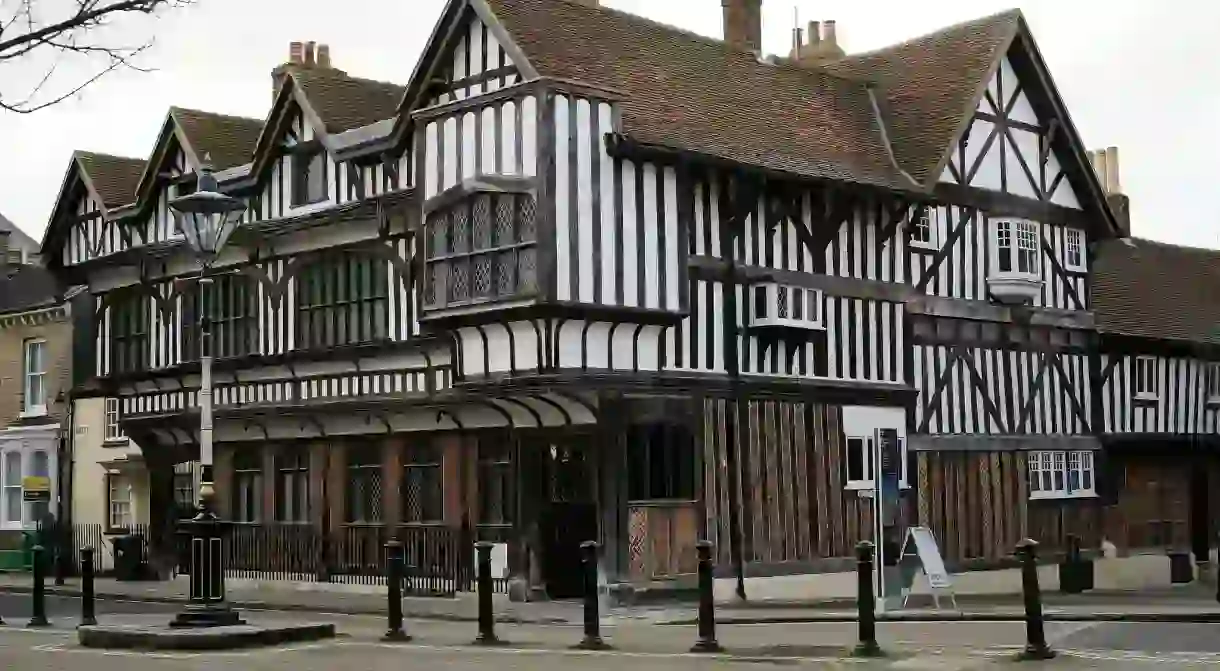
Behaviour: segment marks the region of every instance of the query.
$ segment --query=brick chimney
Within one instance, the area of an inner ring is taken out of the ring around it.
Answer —
[[[1130,237],[1131,233],[1130,222],[1130,198],[1123,193],[1120,180],[1118,147],[1108,147],[1108,148],[1087,152],[1091,163],[1105,193],[1107,202],[1111,209],[1119,226],[1123,237]]]
[[[799,38],[789,57],[799,64],[813,67],[843,58],[846,54],[837,42],[837,25],[835,20],[827,20],[823,22],[813,21],[809,22],[806,35],[807,41],[801,44]]]
[[[330,48],[328,44],[311,41],[294,41],[290,43],[288,60],[272,70],[273,88],[273,97],[278,94],[279,89],[287,73],[291,71],[308,70],[325,70],[340,74],[346,74],[332,65]]]
[[[761,36],[762,29],[761,20],[761,8],[762,0],[722,0],[724,41],[737,47],[748,50],[760,55],[762,51]]]

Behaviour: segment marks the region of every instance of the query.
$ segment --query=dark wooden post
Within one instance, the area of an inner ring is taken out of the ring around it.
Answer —
[[[715,631],[715,623],[713,583],[713,565],[711,557],[712,543],[707,540],[699,540],[696,545],[698,557],[698,580],[699,600],[698,623],[698,640],[691,649],[691,652],[722,652],[723,648],[717,641]]]
[[[97,624],[95,609],[94,581],[95,569],[94,559],[95,549],[89,545],[81,549],[81,604],[82,612],[80,624],[88,626]]]
[[[404,549],[402,544],[396,540],[385,543],[385,548],[388,558],[388,628],[383,640],[397,642],[405,642],[412,639],[404,629],[402,602],[402,587],[404,576]]]
[[[600,620],[598,598],[597,569],[598,553],[599,544],[595,541],[585,541],[581,545],[584,580],[584,638],[575,648],[589,650],[605,650],[611,647],[604,642],[600,634]]]
[[[501,643],[494,631],[493,596],[493,589],[491,571],[491,551],[493,547],[493,543],[486,541],[480,541],[474,544],[477,552],[477,576],[478,634],[474,642],[478,645],[493,645]]]
[[[1018,544],[1017,553],[1022,563],[1022,581],[1026,624],[1027,642],[1025,649],[1017,657],[1021,660],[1046,660],[1055,657],[1055,653],[1049,648],[1045,638],[1044,619],[1036,560],[1038,543],[1031,539],[1025,539]]]
[[[873,579],[874,565],[874,544],[868,541],[860,541],[856,547],[858,563],[857,571],[858,585],[857,597],[858,617],[858,643],[854,650],[854,655],[862,657],[879,657],[884,655],[876,639],[876,602]]]

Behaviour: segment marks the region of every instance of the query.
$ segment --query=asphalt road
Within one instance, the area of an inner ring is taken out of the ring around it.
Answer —
[[[1060,637],[1052,643],[1064,649],[1125,651],[1155,653],[1216,653],[1220,656],[1220,624],[1169,623],[1101,623],[1078,629]]]
[[[139,603],[104,600],[95,600],[95,609],[99,616],[104,614],[171,613],[175,612],[181,607],[171,604]],[[32,595],[25,594],[0,593],[0,617],[10,624],[23,623],[31,617]],[[81,610],[80,599],[74,597],[46,596],[48,619],[77,619]]]

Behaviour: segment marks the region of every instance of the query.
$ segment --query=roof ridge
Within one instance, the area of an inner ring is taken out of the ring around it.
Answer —
[[[171,115],[177,112],[185,112],[195,114],[221,118],[255,122],[258,123],[263,123],[263,119],[238,115],[215,112],[193,108],[171,105],[170,110]]]
[[[1147,245],[1178,250],[1188,252],[1195,252],[1220,255],[1220,248],[1202,247],[1169,242],[1147,238],[1131,236],[1125,238],[1116,238],[1112,241],[1129,241],[1141,245]]]
[[[721,48],[731,52],[751,56],[762,65],[786,69],[793,72],[819,75],[850,83],[869,83],[858,78],[828,71],[819,66],[802,65],[780,54],[774,54],[775,60],[768,60],[766,53],[758,53],[738,46],[721,38],[715,38],[631,12],[599,4],[588,4],[579,0],[551,0],[590,11],[613,14],[632,22],[650,25],[710,46]]]
[[[76,149],[72,151],[74,157],[83,156],[88,156],[129,161],[147,162],[146,158],[135,157],[80,149]]]
[[[301,75],[337,79],[344,79],[368,83],[378,84],[402,88],[406,88],[406,85],[395,82],[351,75],[345,71],[332,69],[327,70],[317,69],[302,69],[298,70],[290,70],[288,75],[293,76]]]
[[[1023,11],[1019,8],[1012,8],[980,17],[960,21],[956,23],[891,44],[866,51],[849,54],[835,62],[847,61],[859,58],[864,58],[879,55],[912,45],[924,40],[942,35],[971,26],[987,23],[1003,17],[1023,18]]]

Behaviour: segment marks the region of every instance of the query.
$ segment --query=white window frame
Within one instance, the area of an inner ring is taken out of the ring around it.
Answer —
[[[1046,451],[1041,450],[1027,452],[1029,500],[1088,498],[1096,498],[1097,475],[1093,451]]]
[[[130,529],[134,523],[132,504],[133,487],[126,477],[120,474],[112,473],[109,476],[108,492],[107,496],[108,500],[107,525],[109,530]]]
[[[1220,362],[1207,362],[1205,366],[1204,381],[1206,398],[1208,403],[1220,403]]]
[[[47,412],[47,364],[47,341],[43,338],[30,338],[23,342],[22,374],[23,394],[21,417],[45,416]],[[40,351],[40,370],[33,371],[31,351],[36,345]],[[34,379],[38,379],[40,396],[38,403],[34,403],[34,395],[32,391],[32,384]]]
[[[1157,358],[1152,356],[1142,355],[1136,357],[1133,366],[1131,381],[1134,398],[1141,400],[1157,400],[1159,396],[1159,388],[1157,372]]]
[[[880,465],[876,461],[877,456],[876,445],[877,435],[846,435],[844,446],[844,469],[847,469],[847,452],[853,449],[852,445],[853,441],[861,441],[860,444],[865,452],[862,456],[861,462],[865,472],[863,479],[852,478],[849,470],[846,474],[844,489],[850,491],[866,491],[871,493],[876,487],[875,477]],[[904,437],[899,436],[899,457],[900,461],[899,490],[909,489],[907,467],[907,445]]]
[[[1084,238],[1084,232],[1079,229],[1071,228],[1065,229],[1063,259],[1063,263],[1065,270],[1074,271],[1085,271],[1085,256],[1086,252]],[[1073,255],[1076,256],[1074,264],[1072,259]]]
[[[993,255],[991,272],[997,277],[1016,277],[1034,280],[1041,280],[1041,235],[1039,222],[1022,219],[1006,218],[993,220],[991,235],[991,247]],[[1030,252],[1030,267],[1024,270],[1020,269],[1022,256],[1021,251]],[[1002,260],[1005,256],[1009,261],[1009,270],[1002,269]],[[1033,247],[1026,247],[1027,242]]]
[[[938,249],[937,240],[938,225],[940,218],[940,208],[929,205],[915,208],[910,219],[910,225],[909,246],[913,248],[926,249]]]
[[[24,525],[26,505],[23,499],[23,487],[22,480],[25,474],[26,462],[28,456],[25,451],[19,448],[0,451],[0,528],[9,529],[23,529]],[[16,508],[19,518],[14,520],[9,515],[8,499],[11,491],[16,491],[17,502]],[[15,484],[11,483],[9,475],[14,457],[18,460]]]
[[[111,397],[105,399],[104,416],[104,442],[109,443],[126,442],[127,438],[122,431],[120,423],[120,399]]]

